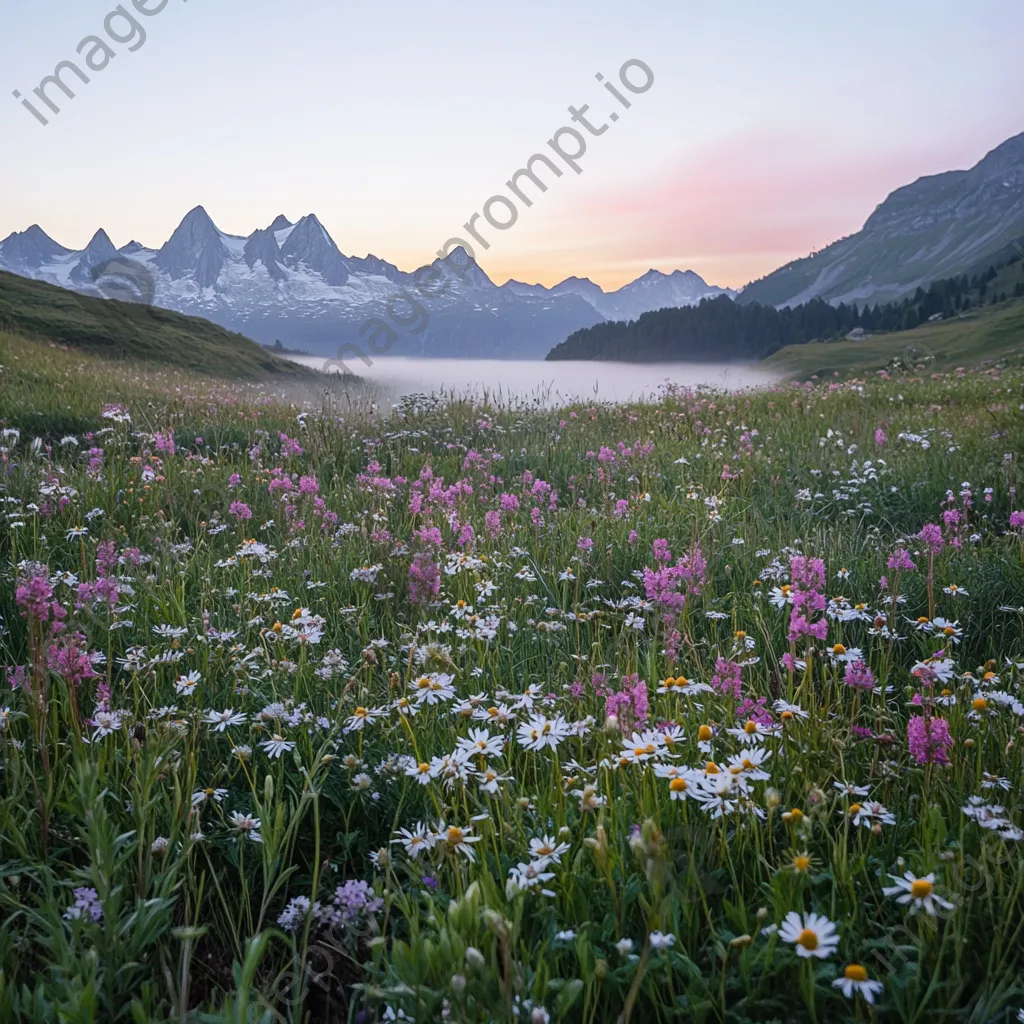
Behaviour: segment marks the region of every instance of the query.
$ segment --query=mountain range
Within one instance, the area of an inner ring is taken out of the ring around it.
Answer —
[[[720,296],[776,308],[795,307],[815,299],[862,306],[900,300],[933,280],[982,271],[1013,253],[1009,246],[1024,238],[1024,133],[1005,141],[971,168],[924,177],[893,192],[875,209],[861,230],[804,259],[795,260],[737,292],[712,286],[691,270],[665,274],[652,270],[616,291],[606,292],[587,278],[571,277],[551,288],[511,280],[498,287],[462,248],[411,274],[374,255],[345,256],[315,215],[310,214],[293,223],[282,215],[245,238],[221,231],[201,206],[188,213],[164,245],[154,250],[134,241],[117,249],[103,229],[98,230],[84,250],[66,249],[35,225],[0,242],[0,269],[88,294],[128,297],[206,319],[269,345],[278,340],[287,349],[334,357],[348,342],[377,357],[370,320],[377,317],[395,333],[387,354],[483,358],[540,358],[575,332],[606,322],[629,322],[658,309],[686,308]],[[416,285],[432,280],[429,296]]]
[[[873,212],[861,230],[808,257],[793,261],[743,289],[739,302],[778,306],[796,306],[818,297],[834,303],[882,303],[899,299],[936,279],[983,271],[1012,242],[1024,237],[1024,132],[1005,141],[968,170],[956,170],[924,177],[891,193]]]
[[[371,254],[364,258],[344,255],[314,213],[293,222],[282,216],[245,238],[221,232],[202,206],[189,212],[165,244],[154,250],[134,241],[118,249],[100,228],[83,251],[62,247],[37,225],[0,241],[0,269],[88,294],[109,294],[98,280],[110,266],[145,302],[209,320],[267,344],[280,341],[285,348],[332,356],[350,342],[373,354],[359,328],[375,317],[387,322],[397,336],[387,354],[487,358],[540,358],[572,332],[606,320],[634,319],[655,308],[696,304],[703,298],[736,293],[709,285],[693,271],[664,274],[654,270],[610,294],[588,279],[571,278],[551,288],[512,281],[497,287],[461,247],[433,265],[445,278],[433,277],[428,295],[418,288],[428,267],[411,274]],[[420,309],[400,298],[410,294]]]

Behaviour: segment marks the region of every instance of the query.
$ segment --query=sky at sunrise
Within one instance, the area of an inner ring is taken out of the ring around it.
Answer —
[[[153,248],[164,242],[187,211],[201,203],[224,232],[247,235],[282,212],[292,220],[314,211],[346,255],[373,253],[409,270],[427,262],[504,184],[570,120],[568,106],[591,105],[587,117],[609,130],[588,140],[579,175],[566,168],[506,232],[488,229],[489,249],[476,254],[491,278],[552,284],[574,273],[615,288],[648,270],[693,269],[711,283],[735,287],[856,230],[891,190],[920,176],[971,165],[1022,127],[1024,7],[1019,0],[860,2],[703,3],[583,0],[497,4],[352,3],[335,0],[170,0],[158,14],[134,16],[147,34],[141,46],[123,17],[110,24],[128,42],[108,42],[115,56],[85,84],[66,74],[76,98],[50,90],[61,108],[45,127],[20,104],[62,60],[83,60],[75,51],[85,36],[102,34],[113,0],[1,0],[0,71],[6,91],[0,107],[0,237],[37,222],[61,243],[79,249],[101,225],[119,247],[134,238]],[[631,58],[649,65],[655,82],[626,109],[594,78],[599,72],[622,91],[618,69]]]

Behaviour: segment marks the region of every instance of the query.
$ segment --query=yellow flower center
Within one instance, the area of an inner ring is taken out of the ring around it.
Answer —
[[[791,818],[795,820],[799,820],[804,816],[802,811],[797,808],[792,808],[789,813]]]
[[[980,697],[974,699],[972,702],[972,708],[976,711],[983,711],[988,705],[987,699]]]
[[[742,630],[737,630],[734,635],[737,640],[742,640],[747,636],[746,632]]]
[[[804,872],[807,871],[810,865],[810,858],[805,855],[799,855],[793,858],[793,865],[794,869],[800,872]]]
[[[463,833],[461,829],[453,826],[447,830],[447,842],[452,845],[457,845],[463,842]]]
[[[679,778],[675,778],[670,781],[669,786],[671,792],[683,792],[688,788],[686,780]]]
[[[862,805],[856,802],[851,804],[849,810],[851,815],[855,815],[862,810]]]
[[[868,978],[867,970],[862,966],[858,964],[850,964],[844,968],[844,976],[849,980],[856,982],[865,982]]]
[[[918,617],[917,622],[919,624],[924,624],[930,621],[927,616]]]
[[[812,929],[803,929],[797,938],[796,943],[809,951],[813,951],[817,949],[819,944],[819,940],[817,935]]]
[[[913,898],[918,899],[925,899],[933,893],[934,887],[932,883],[924,879],[917,879],[912,883],[910,891]]]
[[[792,711],[786,710],[781,713],[780,718],[787,721],[791,720],[795,717]]]
[[[942,633],[946,636],[950,636],[955,635],[956,631],[954,627],[950,626],[945,626]]]
[[[757,723],[752,720],[748,720],[743,727],[745,733],[749,735],[757,734],[758,729]]]
[[[368,714],[366,708],[359,706],[354,711],[354,717],[364,717]]]
[[[708,761],[705,768],[706,774],[719,774],[719,769],[716,763],[712,761]]]
[[[713,734],[712,729],[707,725],[700,725],[698,732],[698,739],[702,742],[707,742],[712,738]]]
[[[843,644],[838,643],[833,646],[832,653],[836,656],[840,656],[846,654],[846,650],[847,650]]]
[[[425,774],[429,772],[430,768],[429,763],[425,762],[420,762],[418,765],[418,770],[421,774]]]

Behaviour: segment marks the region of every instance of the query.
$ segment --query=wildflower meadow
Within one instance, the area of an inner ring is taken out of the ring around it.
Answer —
[[[387,415],[335,402],[312,408],[225,387],[73,375],[45,415],[0,402],[0,667],[0,1018],[6,1021],[716,1022],[1015,1021],[1024,1002],[1024,639],[1024,375],[994,370],[787,385],[734,394],[664,388],[655,401],[562,407],[443,398],[406,399]]]

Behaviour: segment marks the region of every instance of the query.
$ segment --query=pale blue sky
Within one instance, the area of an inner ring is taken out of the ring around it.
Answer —
[[[623,61],[637,57],[651,66],[656,82],[602,137],[590,139],[582,176],[567,173],[481,255],[481,263],[499,282],[511,275],[550,283],[575,272],[615,286],[653,266],[663,270],[691,267],[713,282],[736,285],[857,228],[887,192],[914,177],[972,163],[1024,125],[1019,101],[1024,92],[1024,5],[1017,0],[887,0],[706,3],[586,0],[518,0],[516,4],[354,3],[335,0],[174,0],[144,24],[148,39],[135,53],[113,42],[115,56],[44,129],[10,95],[16,88],[26,95],[89,34],[100,34],[113,0],[2,0],[0,136],[0,237],[37,221],[62,243],[81,247],[101,224],[119,246],[134,236],[147,245],[162,244],[187,210],[201,202],[224,231],[246,235],[282,212],[293,219],[314,210],[346,254],[374,253],[409,269],[424,262],[562,125],[570,124],[567,105],[591,103],[599,124],[617,105],[593,78],[597,71],[614,80]]]

